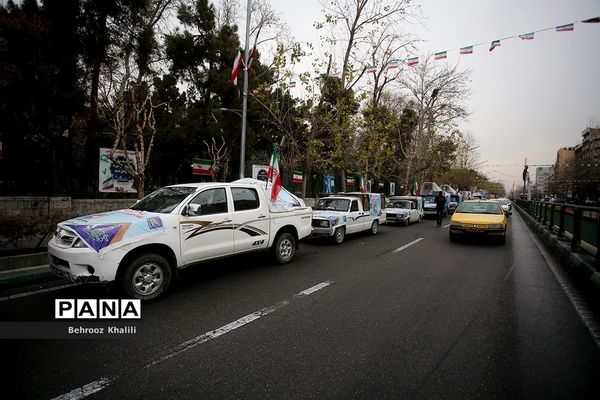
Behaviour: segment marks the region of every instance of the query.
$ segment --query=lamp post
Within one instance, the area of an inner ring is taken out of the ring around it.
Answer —
[[[245,37],[244,70],[243,100],[242,105],[242,126],[241,131],[240,154],[240,164],[239,175],[240,179],[245,178],[245,155],[246,133],[247,106],[248,88],[248,70],[249,48],[249,40],[251,16],[251,0],[247,0],[246,36]]]

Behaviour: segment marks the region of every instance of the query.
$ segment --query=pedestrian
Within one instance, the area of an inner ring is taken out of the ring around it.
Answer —
[[[446,199],[442,191],[439,191],[437,196],[435,197],[436,209],[437,227],[441,227],[446,201]]]

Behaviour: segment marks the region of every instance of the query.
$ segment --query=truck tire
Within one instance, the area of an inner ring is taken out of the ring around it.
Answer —
[[[171,283],[172,275],[169,263],[162,255],[153,253],[143,254],[133,259],[127,266],[122,276],[122,283],[124,291],[129,297],[146,301],[154,300],[160,297],[166,293]]]
[[[272,249],[275,260],[280,264],[286,264],[290,262],[293,258],[295,253],[296,246],[296,242],[295,238],[291,233],[287,232],[283,232],[278,235],[275,240]]]
[[[341,244],[344,241],[345,237],[345,227],[342,226],[335,229],[334,234],[332,237],[333,242],[337,245]]]
[[[372,235],[376,235],[378,231],[379,226],[379,222],[378,220],[374,220],[369,231],[370,234]],[[405,224],[408,225],[408,223]]]

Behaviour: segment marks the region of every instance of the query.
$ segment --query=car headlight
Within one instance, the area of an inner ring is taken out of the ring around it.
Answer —
[[[319,224],[320,227],[328,228],[329,226],[329,221],[325,220],[321,220]]]
[[[490,224],[489,227],[489,229],[502,229],[505,227],[501,224]]]
[[[462,228],[463,226],[464,225],[460,222],[451,221],[450,226],[453,227],[458,228]]]
[[[86,248],[87,246],[84,241],[79,238],[77,238],[72,246],[74,248]]]

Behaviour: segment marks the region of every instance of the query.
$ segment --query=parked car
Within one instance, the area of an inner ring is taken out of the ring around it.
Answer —
[[[385,203],[385,199],[384,195],[375,193],[340,193],[319,199],[314,209],[312,223],[312,232],[313,236],[321,236],[330,237],[335,244],[340,244],[345,240],[345,235],[364,231],[368,231],[373,235],[377,234],[380,225],[386,221]]]
[[[259,250],[271,250],[277,262],[285,264],[293,259],[299,240],[310,235],[312,210],[300,199],[282,188],[275,202],[270,200],[270,187],[265,188],[265,183],[250,179],[243,179],[230,183],[195,183],[167,186],[148,195],[128,209],[80,217],[61,222],[48,245],[50,270],[55,274],[71,281],[94,282],[117,282],[130,297],[145,300],[152,300],[164,294],[180,269],[202,261]]]
[[[421,218],[421,213],[417,208],[416,202],[395,196],[390,198],[385,210],[386,214],[386,223],[400,223],[407,226],[411,223],[420,222]]]
[[[459,205],[450,219],[450,224],[449,235],[450,241],[456,241],[459,239],[470,237],[485,237],[496,238],[503,244],[505,243],[507,223],[507,217],[498,202],[494,200],[466,200]]]

